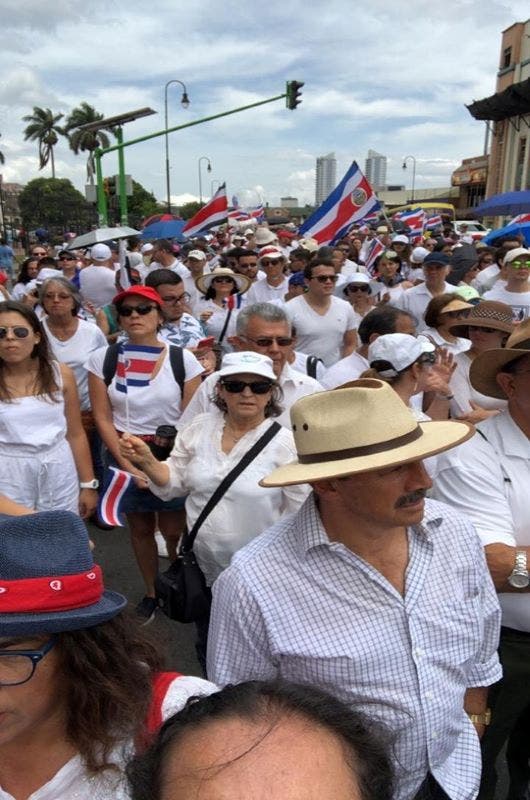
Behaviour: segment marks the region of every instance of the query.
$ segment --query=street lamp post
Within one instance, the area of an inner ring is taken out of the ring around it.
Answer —
[[[208,163],[207,170],[210,174],[212,170],[210,158],[203,156],[198,159],[198,165],[199,187],[200,203],[202,204],[203,200],[202,195],[202,185],[201,166],[201,162],[205,159]]]
[[[416,159],[413,155],[409,155],[404,158],[402,167],[404,171],[408,168],[406,163],[408,159],[411,159],[413,163],[412,181],[411,194],[411,203],[415,202],[414,201],[415,185],[416,163]]]
[[[171,213],[170,188],[170,175],[169,152],[168,127],[168,89],[171,84],[179,84],[182,88],[183,91],[181,99],[181,104],[184,108],[188,108],[190,103],[185,84],[181,81],[177,79],[171,79],[165,85],[164,93],[165,115],[165,147],[166,169],[167,208],[168,213]]]
[[[211,195],[213,198],[214,192],[214,184],[217,184],[217,188],[216,190],[220,188],[221,183],[219,180],[215,179],[214,178],[211,182]]]

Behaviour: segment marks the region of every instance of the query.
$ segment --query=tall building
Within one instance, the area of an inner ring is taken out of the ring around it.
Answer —
[[[317,206],[321,205],[327,197],[336,186],[336,168],[337,164],[336,160],[335,153],[330,153],[316,159],[316,183],[315,202]]]
[[[374,190],[376,190],[386,185],[387,157],[375,151],[370,149],[365,162],[365,176]]]

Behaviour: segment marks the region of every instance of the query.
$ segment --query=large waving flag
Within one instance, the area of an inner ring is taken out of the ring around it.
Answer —
[[[120,503],[132,479],[132,474],[115,467],[111,466],[109,468],[113,474],[110,482],[105,492],[100,500],[98,511],[99,517],[105,524],[113,526],[125,526],[119,512]]]
[[[341,181],[324,202],[300,227],[299,233],[306,238],[314,238],[321,245],[332,243],[345,235],[352,224],[364,219],[373,212],[380,208],[380,204],[373,190],[355,161],[354,161]]]
[[[182,230],[182,233],[189,238],[193,237],[225,222],[228,216],[228,203],[226,193],[226,185],[222,184],[211,200],[200,209],[186,224]]]
[[[133,345],[126,343],[120,347],[116,368],[116,379],[115,386],[117,391],[127,394],[128,386],[143,387],[148,386],[156,363],[162,351],[163,347]]]

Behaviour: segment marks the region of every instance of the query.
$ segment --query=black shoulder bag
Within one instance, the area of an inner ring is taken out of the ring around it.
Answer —
[[[207,590],[204,576],[196,560],[193,550],[194,541],[202,524],[234,481],[258,455],[279,431],[281,426],[278,422],[274,422],[222,481],[204,506],[192,529],[184,534],[177,557],[166,571],[158,575],[155,582],[156,594],[159,606],[165,615],[174,620],[184,623],[194,622],[207,616],[210,606],[210,594]]]

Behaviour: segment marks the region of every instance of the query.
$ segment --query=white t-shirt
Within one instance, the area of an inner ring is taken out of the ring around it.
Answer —
[[[84,301],[88,301],[98,309],[112,302],[113,297],[117,294],[114,269],[104,266],[91,265],[82,269],[79,274],[79,278],[80,292]]]
[[[508,304],[512,309],[512,318],[514,323],[520,323],[530,317],[530,291],[520,293],[507,291],[505,282],[498,281],[491,290],[487,291],[483,296],[483,300],[493,300],[502,302]]]
[[[498,280],[501,271],[499,265],[495,263],[486,267],[478,273],[477,277],[472,281],[471,285],[481,294],[483,294],[491,289]]]
[[[454,361],[456,368],[450,380],[450,385],[453,398],[450,402],[451,417],[457,417],[471,412],[472,410],[470,403],[472,401],[487,410],[504,410],[507,406],[507,401],[500,399],[486,396],[474,389],[470,381],[469,374],[472,360],[468,355],[466,351],[455,355]]]
[[[456,342],[448,342],[435,328],[427,327],[418,335],[418,339],[427,341],[437,346],[445,349],[454,355],[467,351],[470,347],[471,343],[469,339],[462,337],[456,337]]]
[[[270,302],[276,300],[284,301],[284,297],[288,290],[288,279],[286,276],[280,285],[275,288],[268,283],[266,278],[255,281],[250,288],[246,296],[246,300],[247,304]]]
[[[90,403],[88,389],[88,375],[86,367],[87,357],[94,351],[107,345],[106,337],[97,325],[88,321],[78,320],[78,327],[76,333],[66,341],[58,340],[50,330],[46,318],[41,320],[54,356],[60,362],[68,365],[73,370],[79,396],[81,410],[86,410],[90,408]]]
[[[363,372],[369,369],[369,361],[359,354],[354,352],[339,361],[328,369],[321,383],[325,389],[333,389],[348,382],[358,379]]]
[[[419,332],[427,327],[424,318],[425,311],[430,301],[434,296],[430,292],[425,283],[423,283],[406,290],[398,297],[393,302],[394,305],[413,315],[417,321],[417,331]],[[452,285],[446,282],[442,293],[453,293],[456,288]]]
[[[331,295],[329,308],[324,315],[318,314],[309,304],[303,295],[286,302],[285,310],[291,322],[296,327],[297,348],[301,351],[310,355],[315,355],[322,359],[327,368],[341,359],[344,336],[348,331],[357,329],[357,322],[353,309],[348,302]]]
[[[116,389],[116,374],[107,388],[113,416],[113,424],[118,431],[144,435],[152,435],[160,425],[172,425],[176,427],[181,415],[181,395],[180,388],[174,377],[167,349],[162,365],[155,378],[151,380],[147,386],[129,386],[127,395]],[[87,370],[103,380],[103,365],[107,347],[103,347],[91,354],[86,365]],[[203,368],[193,354],[184,349],[183,357],[186,382],[204,372]]]
[[[227,307],[221,307],[212,300],[208,300],[202,299],[197,302],[193,309],[194,315],[199,321],[201,312],[206,311],[211,311],[213,312],[207,321],[201,323],[204,329],[206,337],[214,336],[217,343],[225,325],[229,311]],[[233,349],[229,343],[228,338],[236,335],[236,319],[240,309],[234,308],[231,312],[221,345],[222,353],[231,352]]]

